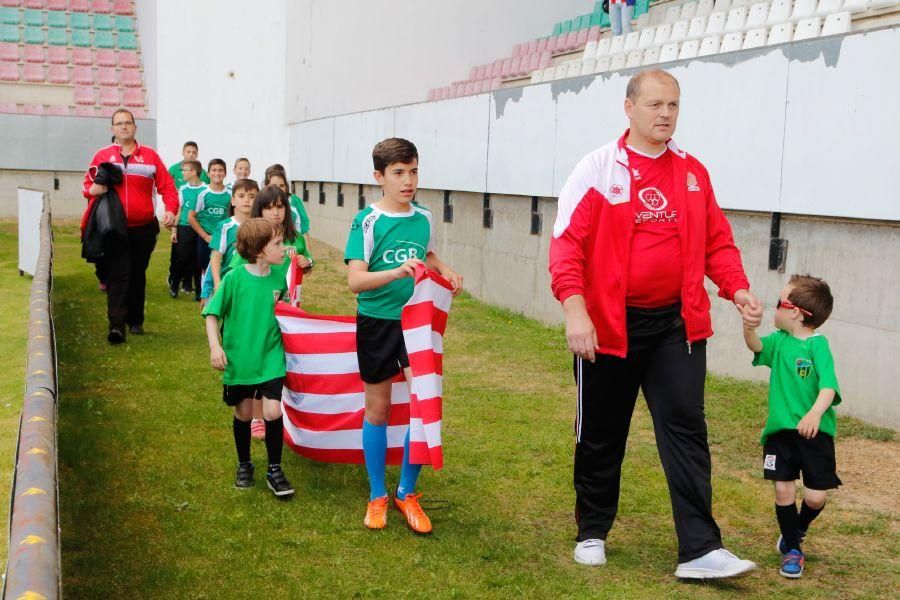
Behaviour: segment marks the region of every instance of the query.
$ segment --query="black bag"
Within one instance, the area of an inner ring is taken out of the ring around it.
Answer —
[[[603,12],[609,14],[609,0],[603,0],[602,4],[602,8]]]
[[[94,182],[108,187],[108,191],[96,199],[91,208],[82,238],[82,257],[88,262],[95,262],[105,256],[104,247],[114,237],[118,237],[123,239],[127,237],[127,225],[123,207],[113,185],[121,183],[123,176],[122,171],[116,166],[110,163],[100,163]]]

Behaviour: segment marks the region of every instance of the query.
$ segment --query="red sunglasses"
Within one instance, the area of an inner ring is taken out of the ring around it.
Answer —
[[[776,304],[776,308],[796,309],[800,311],[801,313],[811,317],[812,316],[812,312],[795,305],[788,301],[779,298]]]

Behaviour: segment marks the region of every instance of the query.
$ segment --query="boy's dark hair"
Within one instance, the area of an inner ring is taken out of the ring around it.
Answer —
[[[239,157],[241,158],[236,159],[235,163],[235,167],[241,162],[245,162],[249,165],[251,164],[248,158],[243,157]]]
[[[794,286],[788,297],[789,301],[796,306],[812,313],[811,317],[804,314],[804,324],[814,328],[820,327],[830,316],[833,306],[833,298],[829,286],[823,279],[807,274],[795,274],[790,277],[788,284]]]
[[[183,160],[182,163],[182,167],[188,167],[192,169],[196,172],[198,176],[203,172],[202,164],[197,160]]]
[[[236,248],[240,256],[252,264],[256,263],[257,259],[262,253],[268,243],[277,236],[282,235],[283,231],[281,225],[262,218],[251,218],[240,225],[237,234]]]
[[[254,180],[249,178],[243,178],[235,181],[232,186],[232,197],[239,191],[259,191],[259,187],[258,183]]]
[[[261,218],[263,209],[281,205],[284,209],[284,217],[281,225],[284,239],[289,241],[293,241],[297,239],[298,233],[293,220],[289,198],[286,193],[279,188],[271,185],[269,186],[264,186],[255,199],[250,217],[257,218]]]
[[[187,147],[192,147],[198,150],[199,150],[198,145],[195,141],[186,141],[183,145],[183,149]]]
[[[418,161],[418,155],[416,147],[410,141],[400,138],[389,138],[380,142],[374,147],[372,155],[373,159],[374,169],[384,174],[388,166],[394,163],[410,163],[414,160]]]
[[[227,173],[227,166],[224,160],[217,158],[213,158],[215,159],[210,160],[208,164],[207,171],[210,171],[212,166],[217,165],[219,165],[223,167],[226,171]]]
[[[123,113],[127,113],[131,117],[132,123],[136,123],[133,113],[129,110],[124,108],[117,108],[113,113],[111,117],[111,123],[114,124],[116,115]]]

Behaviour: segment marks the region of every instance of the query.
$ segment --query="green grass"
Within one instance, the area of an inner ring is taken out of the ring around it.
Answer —
[[[710,377],[707,400],[714,468],[715,511],[730,549],[758,562],[762,568],[744,579],[720,584],[681,584],[674,579],[676,548],[670,506],[645,405],[636,411],[624,468],[619,518],[609,538],[609,565],[595,569],[576,566],[571,559],[574,538],[572,474],[574,387],[561,331],[463,297],[455,301],[445,342],[444,471],[425,470],[419,484],[427,498],[449,500],[450,509],[432,512],[436,533],[424,538],[412,535],[392,510],[387,531],[369,532],[361,525],[368,490],[363,467],[311,463],[286,451],[285,469],[298,491],[294,501],[275,501],[263,485],[242,493],[232,487],[235,461],[228,409],[222,404],[219,376],[209,367],[207,346],[196,304],[187,298],[169,299],[164,283],[170,249],[161,241],[150,267],[146,335],[112,349],[105,341],[105,302],[88,267],[79,259],[75,227],[58,228],[54,301],[61,373],[60,460],[64,589],[70,597],[211,598],[716,598],[721,596],[821,598],[882,597],[900,581],[900,535],[894,516],[856,510],[833,501],[808,538],[808,572],[801,581],[787,582],[778,576],[772,548],[776,535],[771,488],[760,478],[758,437],[765,411],[765,386]],[[313,312],[348,314],[354,309],[337,252],[316,244],[317,266],[304,287],[305,307]],[[254,459],[264,461],[264,446],[254,441]]]

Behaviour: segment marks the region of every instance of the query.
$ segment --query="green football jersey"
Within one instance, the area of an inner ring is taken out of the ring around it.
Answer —
[[[410,205],[408,213],[388,213],[371,204],[356,215],[352,223],[344,257],[347,264],[351,260],[361,260],[368,263],[368,271],[375,272],[394,269],[410,259],[417,258],[424,261],[427,254],[434,250],[433,229],[433,219],[430,211],[418,205]],[[362,292],[358,296],[358,312],[365,316],[399,321],[402,308],[412,295],[414,286],[412,277],[404,277],[379,288]]]
[[[229,217],[231,202],[231,194],[226,190],[217,193],[208,187],[198,195],[195,208],[198,222],[206,233],[214,233],[217,225]]]
[[[302,234],[308,234],[310,227],[310,223],[309,218],[301,198],[294,194],[293,193],[290,197],[291,210],[293,219],[298,230]]]
[[[182,165],[181,161],[173,164],[168,170],[174,181],[176,189],[178,189],[187,183],[183,176],[181,169]],[[210,182],[207,172],[202,169],[199,177],[202,183],[209,184]]]
[[[188,216],[190,210],[195,210],[197,198],[201,192],[208,187],[204,184],[200,184],[194,187],[186,183],[178,189],[179,203],[180,209],[178,225],[189,226]]]
[[[286,376],[285,357],[280,330],[274,314],[274,305],[286,292],[285,277],[272,269],[267,276],[255,276],[245,268],[231,270],[223,279],[221,284],[203,311],[203,316],[214,315],[223,321],[223,348],[228,362],[222,378],[225,385],[251,385]]]
[[[813,406],[821,389],[833,389],[836,393],[832,406],[825,411],[820,422],[820,431],[834,437],[836,433],[836,416],[833,407],[842,401],[834,368],[834,362],[827,339],[819,333],[803,340],[780,330],[762,338],[763,350],[754,356],[753,366],[767,366],[771,368],[768,403],[769,413],[761,439],[763,445],[770,435],[779,431],[796,429],[798,423]]]

